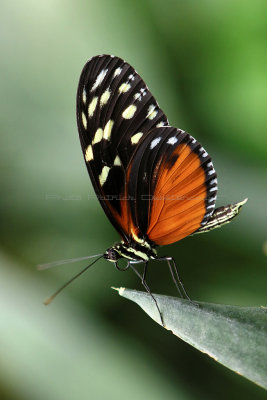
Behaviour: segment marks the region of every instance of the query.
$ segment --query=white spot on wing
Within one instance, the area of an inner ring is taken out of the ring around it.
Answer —
[[[208,209],[216,207],[215,206],[215,204],[211,205],[210,205],[206,208]]]
[[[120,86],[118,90],[120,94],[121,93],[126,93],[131,87],[132,86],[128,83],[126,82],[124,83]]]
[[[114,122],[113,120],[109,120],[106,125],[105,124],[103,138],[107,140],[110,140],[112,127],[113,127]]]
[[[161,141],[162,137],[157,137],[159,138],[155,138],[154,141],[153,139],[150,145],[150,148],[151,150],[157,146],[160,141]]]
[[[141,88],[140,90],[140,94],[139,92],[134,95],[134,99],[137,100],[141,101],[142,100],[142,96],[143,98],[147,93],[145,88]]]
[[[216,199],[217,198],[215,196],[211,198],[207,201],[210,203],[216,200]]]
[[[92,100],[88,107],[88,114],[90,118],[93,116],[96,106],[97,106],[98,98],[96,95]]]
[[[204,157],[204,158],[208,156],[208,154],[202,146],[199,150],[202,154],[201,153],[202,157]]]
[[[120,68],[117,68],[114,72],[113,77],[115,77],[119,75],[120,75],[120,74],[122,70],[122,68],[118,67]]]
[[[175,145],[173,144],[177,143],[178,139],[174,136],[172,137],[170,137],[167,142],[167,144]]]
[[[209,182],[210,185],[215,184],[217,184],[218,183],[216,178],[214,179]]]
[[[86,95],[86,91],[84,87],[82,95],[82,99],[84,104],[86,103],[86,97],[87,99]]]
[[[135,105],[131,105],[127,107],[122,114],[122,117],[125,119],[131,119],[134,115],[136,111],[137,107]]]
[[[103,130],[102,128],[98,128],[96,132],[93,140],[92,143],[94,145],[98,143],[102,140],[103,136]]]
[[[157,127],[163,127],[165,125],[164,121],[159,122],[156,126]]]
[[[143,135],[143,133],[141,132],[139,132],[135,134],[131,137],[131,143],[133,144],[137,144]]]
[[[120,157],[117,155],[114,161],[114,166],[121,166],[122,165],[121,162]]]
[[[82,122],[85,129],[87,129],[87,120],[85,115],[82,111]]]
[[[158,113],[158,111],[156,109],[156,105],[150,105],[148,109],[147,118],[151,120],[155,118]]]
[[[85,155],[85,160],[88,162],[92,160],[93,160],[93,152],[92,147],[93,146],[89,145],[86,150]]]
[[[134,99],[137,100],[141,100],[142,96],[141,93],[137,93],[134,95]]]
[[[215,173],[214,167],[213,169],[212,169],[208,171],[208,175],[213,175],[211,174]]]
[[[110,169],[110,167],[106,166],[104,166],[102,170],[100,175],[99,176],[99,181],[101,186],[103,186],[107,179]]]
[[[91,89],[91,93],[93,91],[101,84],[105,77],[108,70],[109,69],[104,70],[104,68],[99,74],[97,77],[95,82]]]
[[[101,95],[100,102],[100,107],[103,107],[108,101],[110,97],[111,93],[109,89],[108,89]]]

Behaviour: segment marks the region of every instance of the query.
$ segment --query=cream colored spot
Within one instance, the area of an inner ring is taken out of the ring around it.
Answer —
[[[148,111],[147,118],[151,120],[155,118],[158,113],[158,111],[154,109],[156,109],[156,106],[154,105],[150,105],[148,109]]]
[[[86,150],[85,155],[85,160],[88,162],[92,160],[93,160],[93,152],[92,147],[93,146],[89,145]]]
[[[139,132],[135,134],[131,137],[131,143],[133,144],[137,144],[143,135],[143,133],[141,132]]]
[[[87,120],[85,115],[82,111],[82,122],[85,129],[87,129]]]
[[[110,140],[112,127],[113,127],[114,121],[110,120],[109,120],[105,126],[104,131],[103,138],[107,140]]]
[[[163,127],[164,125],[164,121],[162,121],[155,126],[157,127]]]
[[[122,117],[125,119],[131,119],[134,115],[137,109],[138,108],[134,105],[131,105],[127,107],[122,114]]]
[[[84,87],[82,95],[82,99],[84,104],[86,103],[86,91]]]
[[[98,128],[96,132],[93,140],[92,143],[94,145],[98,143],[102,140],[103,136],[103,130],[102,128]]]
[[[119,90],[118,88],[119,93],[126,93],[131,87],[132,86],[128,83],[123,83],[119,88]]]
[[[88,112],[89,117],[92,117],[94,113],[96,106],[97,106],[98,98],[96,95],[92,100],[90,104],[89,103]]]
[[[114,161],[114,166],[121,166],[122,165],[121,162],[120,157],[117,155]]]
[[[104,106],[108,101],[110,97],[111,93],[109,89],[107,89],[102,95],[100,99],[100,107]]]
[[[95,82],[92,88],[91,87],[91,92],[95,90],[102,82],[103,81],[108,70],[107,68],[106,70],[102,70],[97,77]]]
[[[122,68],[118,68],[114,71],[114,75],[113,76],[115,77],[119,75],[120,75],[120,74],[122,70]]]
[[[104,166],[100,175],[99,176],[99,181],[101,186],[103,186],[107,179],[110,169],[110,167],[106,166]]]
[[[141,96],[141,92],[140,94],[139,92],[135,94],[134,97],[135,100],[141,100],[142,94]]]

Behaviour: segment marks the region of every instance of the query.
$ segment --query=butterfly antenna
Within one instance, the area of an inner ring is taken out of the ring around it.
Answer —
[[[37,269],[40,270],[44,270],[55,267],[56,266],[70,263],[74,263],[80,261],[89,259],[97,257],[102,256],[102,254],[95,254],[97,255],[88,256],[77,258],[68,259],[60,260],[44,264],[41,264],[37,265]]]
[[[70,284],[77,278],[84,273],[87,269],[93,265],[99,260],[103,257],[104,257],[104,254],[101,255],[95,260],[90,264],[83,269],[77,274],[68,281],[63,285],[52,295],[47,299],[44,302],[45,306],[46,305],[50,304],[55,297],[64,289]]]

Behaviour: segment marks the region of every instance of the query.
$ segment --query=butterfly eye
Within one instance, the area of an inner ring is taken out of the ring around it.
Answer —
[[[121,258],[121,257],[117,251],[113,248],[109,248],[106,252],[104,256],[104,258],[112,262],[115,262]]]

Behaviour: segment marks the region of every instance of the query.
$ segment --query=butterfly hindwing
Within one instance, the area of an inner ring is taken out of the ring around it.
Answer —
[[[158,125],[168,125],[167,118],[158,105],[156,101],[141,78],[131,66],[120,58],[107,55],[94,57],[86,63],[80,78],[77,96],[77,118],[80,140],[87,168],[97,195],[104,210],[114,226],[125,240],[127,240],[129,221],[129,215],[125,198],[121,200],[126,194],[126,171],[140,140],[142,140],[148,135],[149,131]]]
[[[205,224],[212,214],[215,206],[217,187],[216,174],[210,157],[201,145],[188,133],[172,127],[154,128],[140,144],[137,150],[129,171],[127,172],[129,184],[130,206],[133,220],[137,228],[135,235],[142,236],[159,245],[173,243],[191,234]]]

